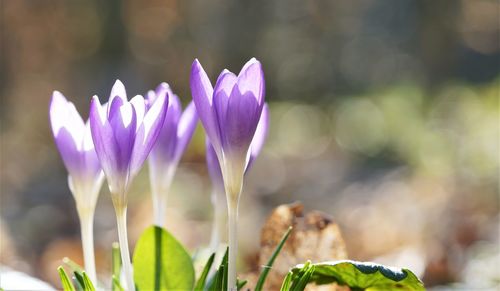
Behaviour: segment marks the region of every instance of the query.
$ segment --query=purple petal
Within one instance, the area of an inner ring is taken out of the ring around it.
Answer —
[[[237,84],[231,94],[229,99],[226,117],[223,130],[224,134],[224,142],[223,146],[225,151],[231,151],[246,155],[250,144],[253,138],[262,110],[262,105],[259,104],[251,92],[241,93]]]
[[[131,176],[135,176],[140,169],[155,143],[165,119],[168,106],[168,99],[164,96],[159,96],[145,115],[142,123],[137,131],[130,163]]]
[[[238,76],[238,85],[241,93],[245,94],[250,91],[256,99],[259,104],[264,103],[265,87],[265,83],[263,70],[260,62],[254,58],[253,58],[244,65]]]
[[[66,127],[64,127],[59,130],[58,134],[55,138],[55,141],[64,164],[67,170],[70,175],[79,176],[86,170],[82,166],[81,155],[78,150],[77,145],[73,137]]]
[[[208,77],[203,68],[196,58],[192,65],[190,79],[190,85],[194,103],[199,117],[205,130],[217,152],[221,150],[221,135],[218,122],[216,116],[212,103],[213,93],[213,88]]]
[[[177,96],[173,95],[169,95],[169,102],[167,111],[166,116],[155,144],[152,149],[150,155],[150,160],[154,163],[166,164],[171,163],[174,159],[177,140],[177,127],[180,116],[180,102]]]
[[[213,106],[217,115],[217,120],[222,121],[220,120],[225,120],[226,113],[227,109],[228,100],[231,93],[238,78],[231,72],[225,69],[219,76],[214,89]]]
[[[81,155],[79,151],[83,139],[84,123],[76,109],[72,103],[67,101],[65,97],[59,92],[55,91],[53,94],[50,106],[49,115],[54,138],[57,146],[66,168],[71,175],[79,175],[85,171],[81,161]]]
[[[119,80],[116,80],[112,88],[109,98],[108,102],[111,103],[112,100],[117,97],[121,98],[124,101],[122,102],[126,102],[127,100],[127,96],[124,84]]]
[[[146,102],[142,95],[137,95],[131,99],[130,102],[133,106],[136,114],[137,124],[143,123],[142,122],[145,114],[146,108]]]
[[[121,107],[123,106],[123,104],[128,102],[126,99],[125,101],[121,98],[114,98],[108,102],[108,108],[107,119],[109,120],[120,114],[119,112]]]
[[[178,161],[185,150],[188,144],[192,137],[197,125],[198,118],[195,106],[193,102],[190,102],[188,106],[185,109],[181,116],[177,126],[177,143],[176,148],[175,159]]]
[[[124,173],[128,172],[129,164],[132,154],[136,132],[137,120],[136,112],[132,104],[127,102],[122,105],[114,116],[109,119],[109,123],[112,129],[117,148],[117,168],[120,173]]]
[[[269,124],[269,112],[268,105],[264,104],[259,122],[256,129],[254,136],[250,145],[249,156],[249,160],[245,171],[248,171],[251,167],[254,161],[260,152],[264,144],[267,135]]]
[[[73,103],[67,101],[65,97],[58,91],[54,91],[52,97],[50,105],[49,114],[50,119],[53,133],[54,137],[57,136],[58,131],[65,126],[69,132],[74,139],[78,146],[82,140],[83,134],[84,122],[80,115],[77,111]]]
[[[168,83],[162,82],[156,87],[154,92],[156,93],[156,97],[157,96],[163,95],[167,93],[170,95],[173,95],[173,92],[172,92],[170,87]]]
[[[84,157],[84,161],[87,173],[89,180],[96,180],[101,174],[101,168],[100,163],[95,150],[91,132],[90,123],[88,120],[85,125],[85,132],[83,138],[82,145],[82,149]]]
[[[116,176],[121,174],[118,170],[118,149],[112,128],[107,119],[105,114],[105,110],[101,105],[97,96],[94,96],[91,102],[89,117],[92,138],[98,158],[104,172],[108,179],[108,183],[112,191],[116,191],[120,190]]]

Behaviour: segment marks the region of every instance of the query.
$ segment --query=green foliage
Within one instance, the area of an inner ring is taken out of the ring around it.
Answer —
[[[245,280],[241,281],[238,279],[237,280],[237,289],[238,291],[242,289],[246,284],[249,281]]]
[[[206,264],[205,265],[201,275],[200,274],[200,278],[198,279],[194,288],[195,291],[202,291],[204,288],[208,274],[213,264],[215,257],[215,253],[213,253],[209,258]]]
[[[124,291],[124,288],[122,287],[120,282],[115,275],[112,275],[112,290],[115,291]]]
[[[112,245],[112,281],[111,288],[112,286],[112,291],[120,291],[124,290],[119,281],[120,276],[121,264],[121,260],[119,244],[115,241]]]
[[[296,291],[303,290],[307,284],[313,282],[319,285],[333,283],[335,282],[341,285],[346,285],[355,290],[383,291],[388,290],[400,290],[415,291],[426,290],[421,282],[409,269],[396,269],[377,264],[345,260],[341,261],[326,262],[315,264],[309,262],[304,265],[299,265],[293,268],[286,277],[281,288],[282,291]]]
[[[214,291],[227,291],[227,275],[228,271],[227,267],[228,261],[228,252],[229,248],[226,248],[226,250],[224,256],[220,265],[216,272],[208,283],[205,289],[205,290]]]
[[[63,261],[63,264],[67,266],[73,272],[77,271],[77,272],[81,273],[84,271],[82,267],[78,264],[69,258],[68,257],[64,257],[62,261]]]
[[[61,281],[63,288],[64,291],[75,291],[75,289],[70,279],[62,266],[59,266],[58,268],[58,272],[61,279]]]
[[[84,291],[85,289],[85,284],[84,279],[81,273],[77,271],[74,271],[74,282],[76,286],[76,290],[79,291]]]
[[[184,290],[207,291],[227,291],[228,261],[228,247],[221,262],[212,278],[207,278],[215,259],[215,253],[209,257],[200,276],[195,285],[194,270],[191,258],[182,245],[168,231],[156,226],[152,226],[145,230],[137,243],[134,253],[134,277],[137,290]],[[395,290],[418,291],[425,290],[423,284],[410,270],[390,268],[379,264],[343,260],[313,264],[309,262],[292,268],[283,281],[280,291],[302,291],[310,282],[318,285],[334,283],[347,286],[352,290],[363,290],[372,291]],[[81,267],[65,257],[64,263],[75,273],[73,283],[61,265],[58,269],[64,291],[95,291],[94,285]],[[291,226],[283,236],[260,275],[254,291],[261,291],[271,268],[291,233]],[[121,263],[118,246],[114,243],[112,257],[112,291],[125,291],[119,281]],[[237,289],[241,290],[248,281],[237,280]]]
[[[257,283],[255,289],[255,291],[261,291],[263,287],[268,274],[277,256],[280,252],[286,241],[291,233],[292,229],[291,225],[283,236],[280,242],[273,253],[267,264],[262,271],[260,275]]]
[[[191,258],[185,249],[171,234],[161,227],[155,226],[151,226],[145,230],[139,239],[136,246],[133,257],[134,273],[134,278],[136,285],[136,289],[140,291],[149,290],[191,290],[194,285],[194,269]]]
[[[76,286],[76,290],[79,291],[95,291],[95,288],[93,284],[88,276],[85,272],[74,271],[74,282]]]

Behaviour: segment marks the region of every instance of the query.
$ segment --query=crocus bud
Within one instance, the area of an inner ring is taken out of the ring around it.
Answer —
[[[55,91],[52,96],[49,113],[52,130],[56,144],[60,153],[68,173],[68,183],[76,203],[76,207],[79,215],[85,264],[85,268],[92,280],[96,280],[96,275],[94,257],[93,234],[93,222],[95,207],[103,180],[103,175],[99,161],[95,151],[90,129],[89,122],[85,123],[76,109],[73,103],[67,101],[65,97],[59,92]]]
[[[166,202],[169,189],[178,164],[195,130],[198,119],[193,101],[190,103],[183,112],[180,101],[177,95],[173,94],[168,84],[162,83],[153,91],[149,91],[147,95],[147,107],[151,106],[159,97],[168,94],[169,100],[167,113],[156,142],[151,151],[149,158],[150,181],[152,190],[155,225],[163,226],[165,219]]]
[[[79,211],[90,210],[93,212],[103,180],[103,176],[100,164],[96,154],[92,140],[89,123],[85,123],[72,102],[67,101],[65,97],[59,92],[55,91],[52,96],[52,100],[50,106],[50,120],[55,141],[69,175],[68,179],[70,188],[74,196]]]
[[[253,58],[244,65],[238,76],[227,70],[223,71],[219,76],[214,88],[198,60],[193,61],[190,80],[193,99],[200,119],[217,155],[223,173],[226,192],[230,199],[236,201],[241,190],[243,175],[248,162],[249,148],[252,141],[263,109],[265,88],[263,71],[260,62]]]
[[[225,69],[219,76],[214,88],[201,65],[196,59],[192,65],[190,82],[193,98],[198,114],[216,154],[221,168],[228,206],[229,251],[228,260],[228,284],[229,290],[236,290],[237,219],[239,198],[242,190],[244,172],[251,159],[250,146],[255,134],[264,106],[265,83],[261,63],[253,58],[244,65],[238,76]]]
[[[132,267],[130,260],[126,225],[127,193],[132,180],[136,176],[151,150],[159,134],[164,121],[168,105],[168,94],[160,95],[147,109],[145,99],[140,94],[128,101],[124,85],[118,79],[112,88],[109,100],[106,106],[102,106],[97,96],[94,96],[91,103],[90,116],[91,131],[97,155],[105,174],[112,197],[116,215],[121,256],[126,282],[127,290],[135,290]]]
[[[91,103],[90,116],[90,123],[92,136],[96,151],[107,180],[114,202],[126,203],[125,195],[132,180],[139,171],[152,148],[159,134],[167,112],[168,98],[167,94],[160,95],[147,109],[144,97],[137,95],[128,101],[124,85],[118,79],[112,89],[107,105],[101,105],[98,97],[94,96]]]

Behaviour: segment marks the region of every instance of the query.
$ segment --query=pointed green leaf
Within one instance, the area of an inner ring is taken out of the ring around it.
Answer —
[[[57,270],[61,279],[61,281],[63,288],[64,291],[75,291],[75,289],[71,282],[71,281],[67,274],[62,266],[59,266]]]
[[[215,291],[226,291],[227,289],[227,278],[227,274],[228,254],[229,248],[226,248],[226,250],[220,265],[213,277],[210,279],[207,285],[206,290]],[[225,283],[223,282],[226,281]],[[224,288],[225,285],[225,290]]]
[[[242,289],[247,283],[248,282],[247,280],[243,280],[241,281],[237,279],[237,289],[238,291]]]
[[[64,257],[62,261],[68,267],[69,267],[72,272],[76,272],[74,271],[81,273],[84,271],[82,266],[81,266],[69,258],[68,257]]]
[[[283,236],[280,242],[274,251],[271,257],[265,266],[262,267],[264,268],[262,271],[259,277],[258,281],[254,290],[257,291],[261,291],[263,287],[268,274],[277,256],[280,252],[292,231],[292,227],[290,226]]]
[[[86,291],[85,288],[85,284],[84,279],[82,273],[78,271],[74,271],[74,281],[76,286],[76,290],[79,291]]]
[[[294,276],[294,272],[290,271],[285,278],[280,289],[280,291],[286,291],[290,289],[290,286]]]
[[[95,291],[95,288],[92,282],[86,273],[87,272],[82,272],[83,278],[85,285],[85,291]]]
[[[319,285],[323,284],[327,284],[335,282],[341,285],[345,285],[353,289],[358,289],[370,291],[395,290],[420,291],[425,289],[422,282],[408,269],[403,269],[387,267],[379,264],[346,260],[340,260],[342,261],[325,262],[312,265],[314,268],[314,272],[309,277],[307,281],[315,283]],[[304,290],[296,288],[301,280],[305,280],[310,266],[308,264],[295,266],[291,271],[292,275],[292,285],[285,282],[290,279],[288,275],[285,279],[282,290]],[[286,284],[291,287],[287,289],[283,289]]]
[[[114,277],[117,281],[119,283],[119,280],[115,278],[119,278],[120,278],[121,264],[121,260],[119,244],[117,242],[113,242],[112,247],[112,291],[119,291],[123,289],[120,284],[119,284],[115,284],[115,283],[113,279]]]
[[[117,291],[124,291],[124,289],[121,285],[121,284],[115,275],[112,275],[112,290]]]
[[[137,290],[141,291],[152,290],[191,290],[194,285],[194,269],[191,258],[183,246],[168,232],[162,228],[157,226],[151,226],[144,231],[137,243],[133,256],[134,278]]]
[[[310,265],[309,267],[302,277],[298,280],[296,285],[294,286],[293,291],[300,291],[304,290],[306,286],[309,282],[314,272],[315,268],[315,266],[314,265]]]
[[[294,276],[294,280],[291,282],[291,286],[290,287],[287,291],[289,290],[294,291],[301,290],[297,287],[300,286],[298,285],[303,283],[303,278],[307,276],[308,276],[309,273],[311,268],[311,263],[309,260],[304,266],[296,271],[298,271],[296,276]]]
[[[205,265],[201,275],[200,274],[200,278],[198,279],[194,288],[195,291],[202,291],[204,288],[208,274],[214,261],[215,257],[215,253],[213,253],[209,258],[206,264]]]

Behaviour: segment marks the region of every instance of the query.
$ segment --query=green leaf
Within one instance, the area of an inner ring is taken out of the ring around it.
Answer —
[[[200,278],[198,279],[194,288],[195,291],[202,291],[204,288],[208,274],[214,261],[215,257],[215,253],[213,253],[209,258],[206,264],[205,265],[201,275],[200,274]]]
[[[248,281],[246,280],[242,280],[241,282],[238,278],[237,280],[237,289],[238,291],[242,289],[247,283]]]
[[[145,291],[148,290],[192,290],[195,278],[194,269],[191,258],[183,246],[168,232],[162,228],[157,226],[151,226],[145,230],[137,242],[133,257],[134,275],[137,290]]]
[[[304,285],[303,289],[307,283],[304,279],[309,278],[310,278],[311,265],[312,265],[310,261],[309,261],[300,269],[298,269],[297,274],[292,277],[293,278],[291,284],[290,288],[286,290],[290,290],[295,291],[302,290],[298,287],[301,285]]]
[[[112,245],[112,291],[118,291],[123,290],[123,289],[117,278],[120,278],[121,264],[121,260],[119,244],[115,241]],[[115,284],[115,279],[118,283],[119,284]]]
[[[83,276],[83,278],[85,285],[85,291],[95,291],[95,288],[92,282],[86,273],[87,272],[82,272]]]
[[[280,242],[274,251],[271,257],[267,263],[268,264],[262,267],[264,268],[262,271],[259,277],[258,281],[254,290],[257,291],[261,291],[263,287],[268,274],[277,256],[280,252],[292,231],[292,227],[290,226],[283,236]]]
[[[71,269],[71,271],[75,272],[76,271],[80,273],[82,273],[84,271],[82,266],[81,266],[69,258],[68,257],[64,257],[63,260],[62,260],[65,265]]]
[[[88,276],[84,271],[82,272],[74,271],[75,279],[74,281],[77,286],[77,290],[90,291],[95,291],[95,288],[93,284]]]
[[[292,282],[294,275],[295,274],[291,271],[290,270],[284,280],[280,289],[280,291],[285,291],[290,289],[290,286]]]
[[[226,291],[227,289],[227,274],[228,254],[229,248],[226,248],[226,250],[220,265],[216,272],[207,285],[206,290],[215,291]]]
[[[353,261],[349,260],[343,260],[339,261],[327,262],[309,265],[299,265],[291,270],[292,275],[287,276],[283,283],[282,290],[303,290],[302,285],[298,283],[307,279],[307,283],[313,282],[319,285],[323,284],[327,284],[335,282],[341,285],[345,285],[353,289],[358,289],[370,291],[402,290],[413,291],[425,290],[423,284],[410,270],[406,269],[391,268],[379,264]],[[310,267],[313,267],[313,272],[309,275]],[[287,281],[291,280],[291,286]]]
[[[121,285],[121,284],[115,275],[112,275],[112,290],[117,291],[124,291],[124,289]]]
[[[85,284],[84,279],[82,273],[78,271],[74,271],[74,281],[76,286],[76,290],[81,291],[85,291]]]
[[[71,281],[67,274],[62,266],[59,266],[57,270],[61,279],[61,281],[63,288],[64,291],[75,291],[75,289],[71,282]]]
[[[304,290],[306,286],[309,282],[314,272],[315,268],[315,266],[314,265],[310,265],[309,267],[301,278],[298,280],[296,285],[294,286],[293,291],[300,291]]]

